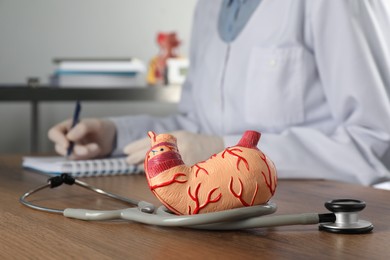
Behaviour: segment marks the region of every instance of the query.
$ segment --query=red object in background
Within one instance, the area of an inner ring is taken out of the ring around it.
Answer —
[[[161,48],[162,50],[166,50],[167,51],[167,55],[174,57],[177,55],[173,53],[174,48],[178,47],[180,45],[180,41],[178,40],[175,32],[172,33],[158,33],[157,38],[157,42]]]
[[[147,80],[148,84],[154,85],[159,84],[164,84],[167,82],[166,77],[166,73],[167,67],[166,62],[168,58],[177,58],[176,50],[179,46],[181,42],[179,41],[175,32],[167,33],[163,33],[161,32],[157,34],[157,38],[156,40],[160,48],[159,54],[152,59],[149,65],[148,72]]]

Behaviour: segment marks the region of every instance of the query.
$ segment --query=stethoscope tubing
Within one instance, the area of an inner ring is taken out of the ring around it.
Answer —
[[[103,220],[122,219],[152,225],[172,227],[188,227],[204,225],[206,224],[211,225],[216,223],[220,224],[224,224],[263,215],[274,213],[276,210],[276,206],[273,202],[268,204],[249,207],[232,209],[223,211],[193,215],[176,215],[169,213],[165,207],[161,206],[153,213],[142,212],[139,207],[137,208],[130,208],[119,210],[105,211],[81,209],[73,209],[69,208],[64,210],[64,216],[77,219],[86,220]]]

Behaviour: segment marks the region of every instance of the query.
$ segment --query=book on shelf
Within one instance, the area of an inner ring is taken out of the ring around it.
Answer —
[[[56,68],[51,78],[51,84],[60,87],[139,87],[146,86],[145,81],[146,65],[141,60],[133,58],[59,58],[53,60]]]
[[[103,74],[74,74],[60,75],[56,74],[51,79],[51,85],[56,86],[63,88],[83,87],[84,88],[128,88],[145,87],[146,85],[143,75],[133,75],[135,76],[127,75]]]
[[[66,158],[58,156],[28,156],[23,158],[22,166],[27,169],[30,169],[48,175],[59,175],[63,173],[67,173],[75,177],[107,176],[115,175],[136,174],[142,173],[144,169],[140,169],[137,165],[129,165],[126,161],[125,157],[84,160],[67,160]]]
[[[134,73],[145,72],[146,68],[145,64],[141,60],[134,58],[70,58],[58,58],[53,61],[56,66],[56,71],[60,73],[63,72],[67,73],[74,72],[78,73],[87,72],[85,73],[92,72],[127,72]]]

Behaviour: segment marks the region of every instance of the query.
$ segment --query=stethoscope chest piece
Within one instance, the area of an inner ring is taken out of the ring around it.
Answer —
[[[373,230],[373,225],[371,222],[364,220],[360,220],[358,217],[358,212],[364,209],[366,206],[365,202],[363,201],[351,199],[339,199],[326,202],[325,205],[326,208],[335,214],[336,218],[336,222],[322,223],[320,224],[319,229],[325,231],[334,233],[351,234],[357,234],[368,233]]]

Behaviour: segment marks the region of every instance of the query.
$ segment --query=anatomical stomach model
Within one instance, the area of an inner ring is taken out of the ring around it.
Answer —
[[[276,170],[272,161],[256,147],[260,137],[260,133],[253,131],[246,131],[236,146],[229,147],[217,154],[212,155],[209,159],[197,163],[191,166],[185,165],[178,150],[176,137],[168,134],[161,134],[157,135],[153,132],[148,132],[151,142],[151,148],[146,155],[145,162],[145,171],[150,189],[165,206],[176,214],[187,215],[211,212],[263,204],[267,202],[274,195],[277,184]]]

